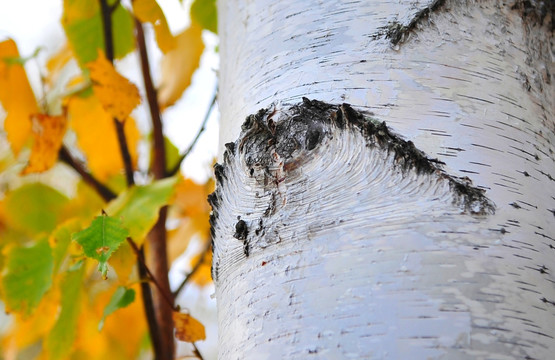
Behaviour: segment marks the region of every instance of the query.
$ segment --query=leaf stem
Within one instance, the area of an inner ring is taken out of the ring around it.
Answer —
[[[63,146],[60,150],[59,155],[60,160],[66,163],[78,173],[86,183],[92,187],[106,202],[108,202],[116,197],[116,194],[110,190],[110,189],[95,178],[92,174],[88,172],[82,164],[73,158],[67,147]]]

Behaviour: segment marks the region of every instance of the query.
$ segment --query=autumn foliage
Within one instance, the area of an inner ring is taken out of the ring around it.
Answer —
[[[176,293],[164,294],[163,281],[148,262],[150,230],[161,220],[174,225],[162,236],[170,263],[186,250],[195,239],[200,241],[200,252],[192,256],[191,267],[196,270],[186,278],[197,286],[210,284],[209,208],[205,198],[213,189],[213,182],[198,184],[171,169],[185,156],[172,154],[173,145],[167,138],[155,139],[157,134],[141,134],[133,117],[134,110],[143,105],[151,115],[154,128],[163,126],[163,112],[184,95],[204,49],[202,30],[216,31],[215,0],[195,0],[191,9],[191,25],[180,34],[172,34],[162,10],[155,0],[133,0],[131,6],[112,0],[64,0],[61,22],[68,41],[43,64],[42,95],[39,99],[30,85],[24,66],[34,56],[19,53],[16,43],[10,39],[0,39],[0,105],[6,117],[0,116],[0,174],[0,298],[10,318],[9,324],[0,335],[0,350],[4,359],[131,359],[158,353],[152,322],[144,313],[149,304],[144,285],[169,303],[175,328],[176,341],[195,342],[206,338],[204,326],[185,309],[179,309],[173,302]],[[163,55],[156,92],[141,96],[137,87],[117,71],[117,61],[136,50],[141,43],[137,27],[153,30],[156,43]],[[140,143],[150,146],[150,154],[165,154],[162,166],[166,173],[153,173],[156,156],[146,162],[151,169],[138,169]],[[201,357],[194,346],[193,356]],[[162,123],[155,124],[161,113]]]

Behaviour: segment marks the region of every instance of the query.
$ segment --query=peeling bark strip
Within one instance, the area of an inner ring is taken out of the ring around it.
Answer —
[[[406,141],[390,131],[384,122],[380,122],[353,109],[349,104],[333,105],[303,97],[303,102],[281,110],[275,105],[267,109],[261,109],[257,114],[248,116],[243,124],[240,138],[234,143],[228,143],[224,155],[224,165],[216,164],[214,168],[219,188],[208,198],[213,210],[210,220],[214,236],[221,200],[225,191],[230,196],[238,195],[226,188],[231,180],[236,185],[235,175],[230,179],[227,173],[229,168],[240,164],[249,179],[261,189],[253,196],[258,199],[266,198],[265,207],[261,217],[256,223],[256,228],[249,229],[249,223],[240,217],[248,216],[257,211],[246,211],[233,215],[238,218],[231,232],[232,237],[242,242],[244,256],[249,257],[249,234],[258,238],[265,234],[264,219],[273,215],[288,202],[286,193],[289,185],[294,183],[303,176],[303,166],[318,156],[319,146],[336,146],[329,144],[341,132],[351,132],[362,135],[365,141],[360,143],[369,151],[380,157],[383,167],[378,171],[389,172],[393,182],[400,181],[397,177],[408,179],[415,184],[419,184],[418,178],[423,179],[423,183],[433,184],[434,200],[440,199],[462,214],[480,215],[493,214],[495,206],[484,194],[484,190],[472,186],[471,180],[466,177],[462,178],[449,175],[442,170],[442,161],[429,158],[410,141]],[[416,195],[421,191],[423,199],[430,195],[430,188],[417,186]],[[218,268],[217,263],[213,271],[213,279],[218,280]],[[391,194],[383,193],[383,197],[399,195],[391,189]],[[326,189],[322,189],[322,196],[325,196]],[[348,144],[340,144],[339,149]],[[363,147],[359,153],[365,154]],[[251,221],[250,227],[255,227]],[[399,185],[394,183],[392,187]]]

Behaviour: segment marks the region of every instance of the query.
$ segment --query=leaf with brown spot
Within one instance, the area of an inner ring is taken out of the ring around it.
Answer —
[[[174,322],[176,331],[175,335],[179,340],[192,343],[197,341],[206,339],[205,328],[200,322],[190,315],[185,313],[173,312],[173,318]]]
[[[58,116],[52,116],[44,114],[34,114],[32,117],[32,131],[34,139],[31,155],[27,166],[22,170],[22,175],[34,173],[40,173],[49,169],[55,164],[58,157],[58,153],[62,145],[63,138],[67,129],[67,118],[65,114]]]
[[[87,64],[93,84],[94,91],[104,109],[114,117],[120,121],[124,121],[135,107],[140,104],[141,100],[139,92],[136,86],[127,79],[118,73],[113,66],[105,57],[102,51],[99,49],[97,59]]]

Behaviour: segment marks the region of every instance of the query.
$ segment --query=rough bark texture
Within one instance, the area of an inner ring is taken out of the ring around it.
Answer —
[[[210,199],[213,205],[214,274],[219,311],[220,359],[305,358],[345,358],[548,359],[555,348],[555,237],[553,226],[555,207],[555,133],[551,17],[540,2],[454,1],[246,2],[234,1],[220,2],[222,47],[221,109],[223,142],[228,142],[222,165],[216,165],[217,191]],[[302,96],[326,101],[301,103]]]

